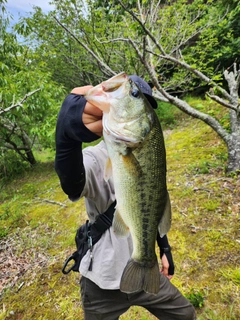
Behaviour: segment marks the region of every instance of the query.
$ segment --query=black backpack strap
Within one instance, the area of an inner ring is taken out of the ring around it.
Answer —
[[[87,220],[85,224],[81,226],[78,230],[75,238],[77,249],[71,256],[67,258],[62,269],[63,274],[67,274],[71,271],[79,272],[79,266],[82,258],[88,250],[92,251],[93,245],[98,242],[102,235],[107,229],[111,227],[115,210],[116,202],[115,200],[110,206],[104,213],[99,215],[94,223],[92,224]],[[89,270],[91,270],[92,266],[92,253],[91,256],[91,260]],[[70,262],[74,263],[67,269],[67,267]]]
[[[94,241],[95,235],[103,234],[107,229],[111,227],[115,210],[116,202],[116,200],[115,200],[106,211],[98,216],[96,220],[92,225],[91,223],[91,235],[93,239],[93,243]]]

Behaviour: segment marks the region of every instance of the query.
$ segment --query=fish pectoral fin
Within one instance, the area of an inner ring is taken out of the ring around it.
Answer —
[[[142,168],[139,162],[136,158],[134,154],[131,152],[130,152],[126,155],[122,155],[122,158],[123,162],[126,167],[128,171],[133,172],[137,176],[141,176],[142,174]]]
[[[163,215],[158,226],[158,230],[161,237],[162,237],[166,234],[167,234],[170,229],[171,226],[172,216],[171,206],[169,194],[167,191],[167,197],[165,206],[164,210]]]
[[[126,225],[119,212],[117,208],[116,209],[114,216],[112,225],[114,233],[118,236],[119,236],[123,237],[128,235],[129,231],[129,229],[127,225]]]
[[[112,176],[112,164],[110,159],[109,157],[106,161],[106,164],[104,170],[104,180],[107,182]]]
[[[123,272],[121,279],[120,285],[120,289],[122,292],[131,293],[138,292],[143,290],[148,293],[155,294],[159,293],[160,285],[160,273],[157,258],[154,264],[150,268],[132,259],[130,259],[127,264]]]

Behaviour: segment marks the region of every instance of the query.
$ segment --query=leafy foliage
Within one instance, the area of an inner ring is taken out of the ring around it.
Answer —
[[[32,152],[34,147],[43,148],[54,145],[54,130],[57,112],[64,92],[63,88],[51,80],[52,74],[42,69],[42,63],[38,63],[39,59],[39,54],[30,46],[19,41],[15,33],[8,31],[9,18],[1,19],[1,36],[2,46],[0,46],[0,56],[2,76],[0,79],[0,86],[1,90],[0,99],[0,133],[1,137],[0,144],[1,151],[0,161],[5,168],[9,163],[3,163],[7,156],[9,150],[17,152],[20,157],[31,164],[35,163],[34,153]],[[9,172],[8,168],[5,172]],[[24,32],[27,32],[25,27]]]
[[[194,307],[198,308],[202,308],[204,304],[204,296],[202,292],[196,292],[196,290],[192,289],[189,294],[186,295],[186,296],[192,304]]]
[[[144,40],[145,32],[139,24],[131,18],[119,3],[121,1],[77,1],[53,1],[56,10],[47,15],[43,14],[40,8],[36,8],[31,17],[24,19],[17,25],[16,30],[25,36],[29,36],[29,41],[39,42],[36,50],[40,52],[39,57],[44,59],[45,70],[51,70],[53,78],[70,90],[74,86],[84,85],[89,83],[96,84],[113,74],[124,70],[128,73],[145,74],[144,67],[129,40],[137,41],[140,50],[144,51],[148,40]],[[196,67],[218,81],[222,78],[222,68],[216,69],[216,61],[222,57],[224,50],[228,50],[226,46],[222,46],[223,39],[230,40],[233,36],[233,28],[229,28],[229,19],[235,27],[237,10],[232,4],[231,10],[227,15],[223,0],[217,3],[211,1],[197,0],[193,1],[180,0],[176,1],[167,1],[161,6],[161,10],[153,11],[153,3],[146,1],[142,2],[141,6],[135,1],[122,1],[126,8],[135,12],[142,12],[141,20],[155,38],[156,43],[160,43],[163,50],[172,54],[177,58],[184,58],[192,67]],[[188,71],[171,62],[159,58],[160,51],[156,44],[152,44],[149,51],[146,55],[158,74],[159,80],[167,90],[182,92],[193,90],[197,85],[205,86],[199,80]],[[148,18],[149,13],[155,15]],[[61,27],[57,22],[61,21]]]

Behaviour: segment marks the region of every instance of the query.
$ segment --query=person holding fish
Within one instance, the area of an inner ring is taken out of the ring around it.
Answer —
[[[87,86],[76,88],[65,99],[58,116],[56,131],[56,147],[55,168],[60,180],[61,186],[72,202],[84,197],[87,213],[91,228],[89,248],[81,258],[79,269],[81,276],[81,294],[85,320],[116,320],[133,305],[143,306],[160,320],[196,320],[195,310],[191,304],[170,281],[174,273],[174,266],[170,247],[167,236],[171,223],[171,207],[166,182],[166,154],[162,130],[154,109],[158,105],[153,97],[151,87],[141,78],[135,75],[128,76],[123,72],[102,83],[95,87]],[[82,143],[95,141],[103,136],[104,139],[94,146],[90,146],[82,150]],[[156,253],[156,240],[159,245],[162,267],[160,271]],[[92,242],[95,230],[98,235],[96,241]]]

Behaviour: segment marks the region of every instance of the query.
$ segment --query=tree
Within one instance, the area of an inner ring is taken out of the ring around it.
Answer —
[[[105,1],[93,1],[67,0],[59,2],[54,0],[56,7],[53,18],[65,33],[59,45],[63,48],[63,43],[67,44],[63,51],[67,57],[69,48],[68,43],[70,36],[78,45],[82,59],[77,61],[74,53],[74,62],[80,67],[79,72],[85,75],[86,81],[94,83],[99,82],[101,78],[109,77],[123,70],[129,73],[136,73],[144,77],[154,85],[154,95],[160,100],[169,102],[187,114],[203,121],[213,129],[226,144],[228,151],[228,172],[240,171],[240,144],[239,95],[238,97],[240,77],[238,67],[234,59],[235,53],[228,52],[233,59],[230,67],[223,72],[214,66],[210,48],[221,48],[220,38],[216,36],[216,27],[228,28],[229,34],[225,41],[229,41],[234,33],[232,25],[228,23],[233,14],[230,7],[219,15],[219,7],[224,8],[225,0],[218,1],[204,0],[189,1],[185,0],[165,1],[136,0],[130,1],[121,0]],[[210,114],[201,112],[176,95],[176,92],[183,93],[192,89],[198,86],[208,88],[207,96],[217,102],[229,111],[230,119],[229,130],[224,127],[218,119]],[[222,85],[223,75],[228,85],[227,89]],[[233,6],[235,14],[240,5]],[[79,85],[84,84],[84,79],[80,80]],[[37,24],[33,31],[37,33]],[[42,36],[38,32],[39,40]],[[47,18],[52,18],[52,13]]]
[[[63,89],[55,84],[51,79],[51,74],[42,72],[41,68],[41,64],[37,66],[33,63],[37,57],[33,49],[23,43],[19,43],[18,39],[14,33],[8,31],[9,21],[3,1],[1,7],[3,14],[0,21],[1,32],[0,61],[1,76],[0,81],[0,86],[1,90],[0,97],[0,145],[1,153],[0,162],[2,161],[3,155],[12,150],[18,154],[23,160],[33,165],[36,161],[33,151],[34,146],[39,146],[44,147],[53,145],[54,137],[54,126],[57,110]]]
[[[116,33],[121,26],[121,18],[115,17],[100,9],[96,10],[95,3],[90,4],[85,1],[79,0],[75,1],[54,1],[56,9],[48,14],[43,14],[40,8],[34,6],[34,10],[29,18],[22,19],[15,28],[35,49],[38,54],[40,60],[34,63],[44,62],[44,67],[46,71],[51,70],[53,80],[62,84],[69,91],[72,87],[91,83],[96,84],[112,75],[112,70],[128,70],[130,64],[135,73],[142,73],[143,68],[141,63],[133,50],[126,50],[126,43],[121,44],[103,45],[98,39],[106,38],[108,35]]]
[[[133,22],[136,22],[143,32],[143,40],[145,36],[149,40],[144,47],[129,37],[123,41],[129,41],[137,53],[157,90],[158,96],[161,100],[166,100],[178,107],[179,109],[188,114],[203,121],[211,127],[217,133],[227,146],[228,150],[228,172],[236,171],[240,171],[240,129],[239,106],[239,97],[240,69],[238,69],[236,63],[233,64],[234,71],[224,70],[224,76],[228,84],[229,92],[214,81],[211,75],[207,75],[198,69],[196,65],[192,65],[185,60],[183,50],[180,49],[205,28],[213,27],[212,23],[215,22],[214,15],[215,7],[210,8],[201,1],[194,1],[191,7],[193,15],[189,22],[194,28],[189,30],[190,34],[183,31],[177,20],[178,32],[177,36],[178,41],[173,41],[173,45],[169,48],[165,46],[162,36],[158,31],[157,20],[160,16],[153,13],[160,9],[156,3],[151,2],[152,6],[149,13],[149,6],[146,5],[148,1],[141,5],[138,1],[137,11],[128,8],[128,5],[121,1],[117,1],[131,17]],[[217,119],[208,114],[199,111],[193,108],[184,101],[168,93],[164,86],[160,84],[156,71],[149,62],[150,60],[148,54],[160,60],[168,61],[189,74],[200,79],[219,93],[219,95],[208,93],[209,97],[230,110],[230,133],[225,129]],[[211,14],[210,16],[202,15],[205,21],[205,25],[199,24],[202,12],[209,10]],[[177,9],[181,8],[177,5],[185,6],[186,10],[189,11],[189,5],[184,1],[176,1]],[[184,16],[189,18],[189,15]]]

